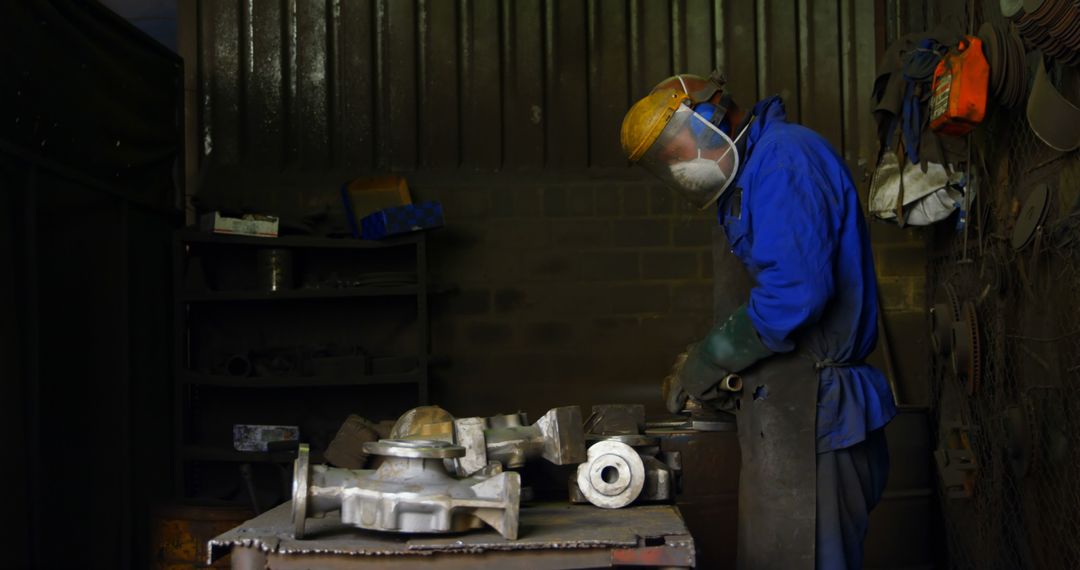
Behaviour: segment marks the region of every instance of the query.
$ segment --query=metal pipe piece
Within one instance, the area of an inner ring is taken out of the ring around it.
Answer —
[[[738,374],[729,374],[718,383],[718,388],[723,391],[732,392],[740,392],[743,388],[743,380]]]

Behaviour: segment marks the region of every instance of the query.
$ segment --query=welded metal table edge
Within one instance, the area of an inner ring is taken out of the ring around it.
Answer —
[[[393,561],[393,567],[417,567],[432,564],[436,559],[452,565],[468,562],[471,566],[495,567],[535,556],[544,568],[580,568],[583,560],[603,566],[642,566],[693,567],[696,561],[694,543],[676,505],[649,505],[620,510],[618,516],[610,517],[611,511],[583,505],[552,504],[523,510],[523,524],[537,530],[538,534],[513,541],[471,533],[448,536],[409,536],[359,532],[345,537],[334,535],[324,540],[294,541],[277,518],[289,512],[291,504],[285,503],[209,541],[208,556],[210,563],[231,552],[241,555],[233,557],[233,568],[249,568],[267,561],[278,561],[276,567],[288,568],[295,564],[311,563],[314,556],[324,561],[340,559],[341,566],[385,565]],[[589,524],[574,526],[559,518],[565,516]],[[594,518],[609,517],[609,523],[597,525]]]

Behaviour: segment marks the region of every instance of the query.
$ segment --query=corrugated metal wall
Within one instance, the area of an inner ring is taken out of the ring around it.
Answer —
[[[198,29],[186,35],[188,56],[197,54],[198,135],[202,156],[213,155],[214,165],[242,167],[411,171],[453,169],[476,171],[556,169],[561,171],[626,165],[618,144],[619,127],[624,110],[658,80],[675,72],[707,73],[717,65],[727,71],[735,97],[745,103],[776,92],[785,97],[791,117],[825,134],[853,164],[873,150],[868,104],[875,54],[875,2],[852,0],[801,0],[785,2],[758,0],[201,0],[182,7],[181,19]]]

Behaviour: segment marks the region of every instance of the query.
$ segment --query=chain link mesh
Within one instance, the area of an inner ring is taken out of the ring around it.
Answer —
[[[975,166],[983,181],[972,212],[966,249],[961,232],[943,236],[928,271],[927,300],[933,307],[951,306],[950,289],[962,314],[969,302],[977,318],[962,320],[956,330],[961,346],[966,335],[974,345],[971,365],[960,358],[955,367],[946,349],[931,359],[932,392],[936,408],[940,497],[945,523],[950,567],[958,569],[1080,569],[1080,385],[1080,220],[1074,207],[1080,188],[1080,155],[1051,150],[1032,133],[1022,109],[994,109],[975,140]],[[1017,251],[1011,244],[1016,222],[1025,201],[1040,184],[1048,184],[1050,195],[1046,219],[1029,244]],[[997,0],[982,3],[989,20],[1000,17]]]

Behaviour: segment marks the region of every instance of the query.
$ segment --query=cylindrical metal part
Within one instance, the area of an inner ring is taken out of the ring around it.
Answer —
[[[594,505],[603,508],[620,508],[630,504],[640,495],[645,483],[645,470],[642,458],[635,450],[626,444],[615,441],[601,441],[591,446],[588,451],[588,461],[578,466],[577,473],[577,481],[578,487],[587,500]]]
[[[742,390],[743,386],[743,382],[741,377],[735,374],[728,374],[719,384],[719,388],[724,391],[733,392],[738,392]]]

